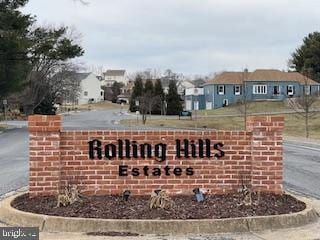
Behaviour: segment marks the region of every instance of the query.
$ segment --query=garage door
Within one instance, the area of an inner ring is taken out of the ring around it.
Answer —
[[[186,110],[188,110],[188,111],[192,110],[192,101],[191,100],[187,100],[186,103]]]
[[[206,102],[206,110],[211,110],[212,108],[212,102]]]

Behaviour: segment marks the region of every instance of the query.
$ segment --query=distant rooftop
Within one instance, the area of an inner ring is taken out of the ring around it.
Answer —
[[[126,71],[127,70],[107,70],[104,74],[103,72],[104,76],[124,76]]]
[[[297,72],[286,72],[278,70],[272,69],[258,69],[253,72],[224,72],[216,76],[204,85],[217,84],[241,84],[245,81],[299,81],[302,85],[306,83],[312,85],[320,85],[317,82]]]

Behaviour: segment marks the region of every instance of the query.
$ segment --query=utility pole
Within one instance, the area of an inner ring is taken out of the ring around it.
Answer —
[[[199,107],[198,94],[198,89],[196,88],[194,89],[195,103],[197,104],[194,104],[195,116],[195,128],[199,127],[198,126],[197,121],[197,111]]]

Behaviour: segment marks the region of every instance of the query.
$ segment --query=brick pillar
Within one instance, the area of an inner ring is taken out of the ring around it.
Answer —
[[[40,195],[53,195],[57,194],[59,190],[60,174],[60,144],[61,120],[61,116],[43,115],[33,115],[28,117],[29,141],[29,153],[30,159],[29,164],[30,168],[29,183],[29,196],[34,197]]]
[[[247,131],[252,131],[252,187],[253,191],[259,191],[281,193],[283,190],[283,142],[284,116],[253,116],[248,118],[246,125],[247,127]]]

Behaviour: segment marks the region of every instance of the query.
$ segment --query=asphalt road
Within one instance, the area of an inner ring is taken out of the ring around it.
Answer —
[[[7,192],[14,190],[27,185],[28,175],[28,134],[26,128],[10,130],[0,134],[0,195]]]
[[[320,146],[305,144],[294,142],[285,142],[284,147],[284,180],[285,188],[289,190],[294,191],[307,196],[311,196],[320,199]],[[23,128],[10,130],[0,133],[0,195],[27,185],[28,177],[28,134],[24,122],[13,122],[14,125],[21,126]],[[119,124],[120,119],[125,118],[136,118],[136,116],[121,114],[119,110],[110,110],[106,111],[97,111],[83,112],[68,116],[64,116],[64,128],[69,129],[129,129]],[[130,126],[134,129],[137,129],[137,126]]]
[[[119,110],[91,110],[93,111],[80,112],[75,114],[67,115],[63,116],[63,127],[66,129],[84,129],[89,130],[96,129],[100,130],[101,129],[128,129],[128,127],[120,125],[120,120],[126,118],[136,118],[136,116],[128,114]],[[134,128],[136,126],[131,126]]]
[[[291,190],[306,196],[310,196],[315,198],[320,199],[320,146],[307,144],[300,144],[296,142],[285,142],[284,149],[284,184],[287,190]]]

